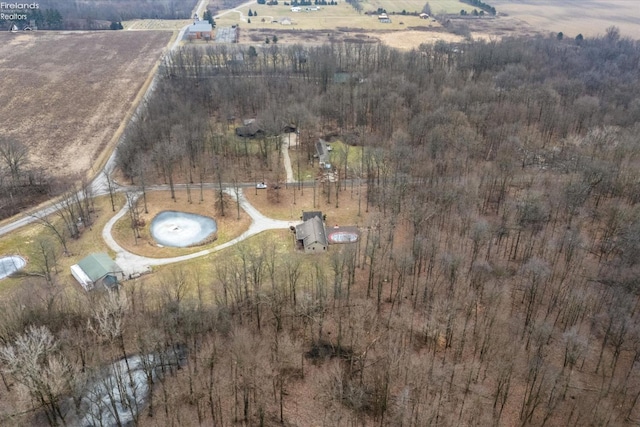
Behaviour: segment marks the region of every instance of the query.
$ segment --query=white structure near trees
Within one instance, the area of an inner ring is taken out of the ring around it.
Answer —
[[[119,281],[125,277],[122,269],[105,253],[94,253],[82,259],[76,264],[71,266],[71,272],[73,276],[83,287],[87,291],[91,290],[99,286],[103,286],[107,288],[112,288],[118,285]]]

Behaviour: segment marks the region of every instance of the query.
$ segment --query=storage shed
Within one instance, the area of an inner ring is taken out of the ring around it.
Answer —
[[[119,284],[119,279],[123,279],[124,275],[123,270],[105,253],[94,253],[82,259],[76,264],[71,266],[71,272],[75,279],[82,285],[84,289],[88,291],[98,287],[103,286],[110,289],[115,287]]]

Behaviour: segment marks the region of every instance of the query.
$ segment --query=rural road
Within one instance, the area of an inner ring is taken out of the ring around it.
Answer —
[[[104,194],[108,192],[107,174],[111,175],[115,167],[115,162],[117,146],[110,156],[102,171],[97,174],[91,183],[94,194]],[[157,71],[139,103],[131,120],[134,120],[139,115],[157,86],[158,78]],[[161,63],[166,61],[170,52],[176,50],[180,45],[184,38],[185,33],[191,24],[187,24],[181,29],[166,53],[163,53],[159,61]],[[191,15],[197,14],[201,17],[208,3],[208,0],[199,0]],[[122,137],[118,144],[122,141]],[[2,235],[1,228],[0,235]]]
[[[51,205],[34,212],[25,215],[0,227],[0,236],[3,236],[31,223],[36,222],[38,217],[45,217],[57,211],[56,203],[52,203]],[[107,173],[109,177],[115,168],[115,163],[117,146],[109,157],[102,170],[98,172],[91,182],[91,192],[95,195],[102,195],[108,193]],[[146,105],[148,100],[155,89],[157,85],[158,77],[157,71],[146,91],[137,106],[131,120],[135,119]],[[181,29],[176,38],[169,48],[169,52],[178,48],[189,25]],[[192,12],[192,17],[196,12],[200,17],[208,4],[208,0],[200,0]],[[168,52],[161,55],[160,62],[165,61],[167,57]],[[244,4],[251,4],[255,1],[251,1]],[[122,141],[122,136],[118,144]]]
[[[157,266],[180,262],[204,256],[221,250],[227,248],[261,232],[274,229],[287,229],[299,222],[294,222],[271,219],[265,216],[261,213],[252,205],[248,201],[244,196],[242,189],[240,187],[237,196],[235,190],[227,187],[224,191],[235,198],[239,198],[240,204],[244,211],[248,213],[252,221],[250,227],[243,233],[239,236],[231,240],[213,248],[182,256],[166,258],[150,258],[134,254],[126,250],[116,242],[112,235],[112,229],[115,223],[127,213],[128,209],[127,203],[113,218],[109,220],[102,231],[102,236],[107,245],[111,249],[116,253],[116,262],[123,270],[125,277],[150,272],[152,266]]]

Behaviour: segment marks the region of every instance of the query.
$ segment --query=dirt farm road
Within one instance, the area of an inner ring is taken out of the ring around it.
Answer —
[[[224,11],[214,16],[214,19],[217,19],[221,17],[230,13],[239,13],[240,15],[240,20],[246,22],[246,19],[242,11],[236,10],[239,8],[245,7],[256,3],[256,0],[251,0],[246,2],[235,7],[235,8]]]
[[[294,177],[289,151],[290,146],[297,146],[298,137],[297,133],[288,133],[281,135],[281,147],[286,175],[286,179],[287,183],[294,183],[297,181]],[[290,136],[293,135],[293,138]]]

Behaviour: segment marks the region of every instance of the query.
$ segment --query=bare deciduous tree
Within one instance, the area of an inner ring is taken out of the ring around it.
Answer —
[[[24,144],[12,138],[6,137],[0,137],[0,156],[4,161],[5,165],[9,169],[12,180],[15,184],[20,180],[23,170],[28,161],[28,147]]]
[[[73,383],[73,370],[71,364],[60,354],[57,341],[49,329],[43,326],[37,327],[32,325],[28,327],[25,333],[18,336],[13,343],[0,347],[0,358],[7,372],[25,389],[26,393],[36,405],[41,406],[44,410],[48,421],[51,426],[65,425],[65,415],[61,406],[61,399],[71,390]]]

